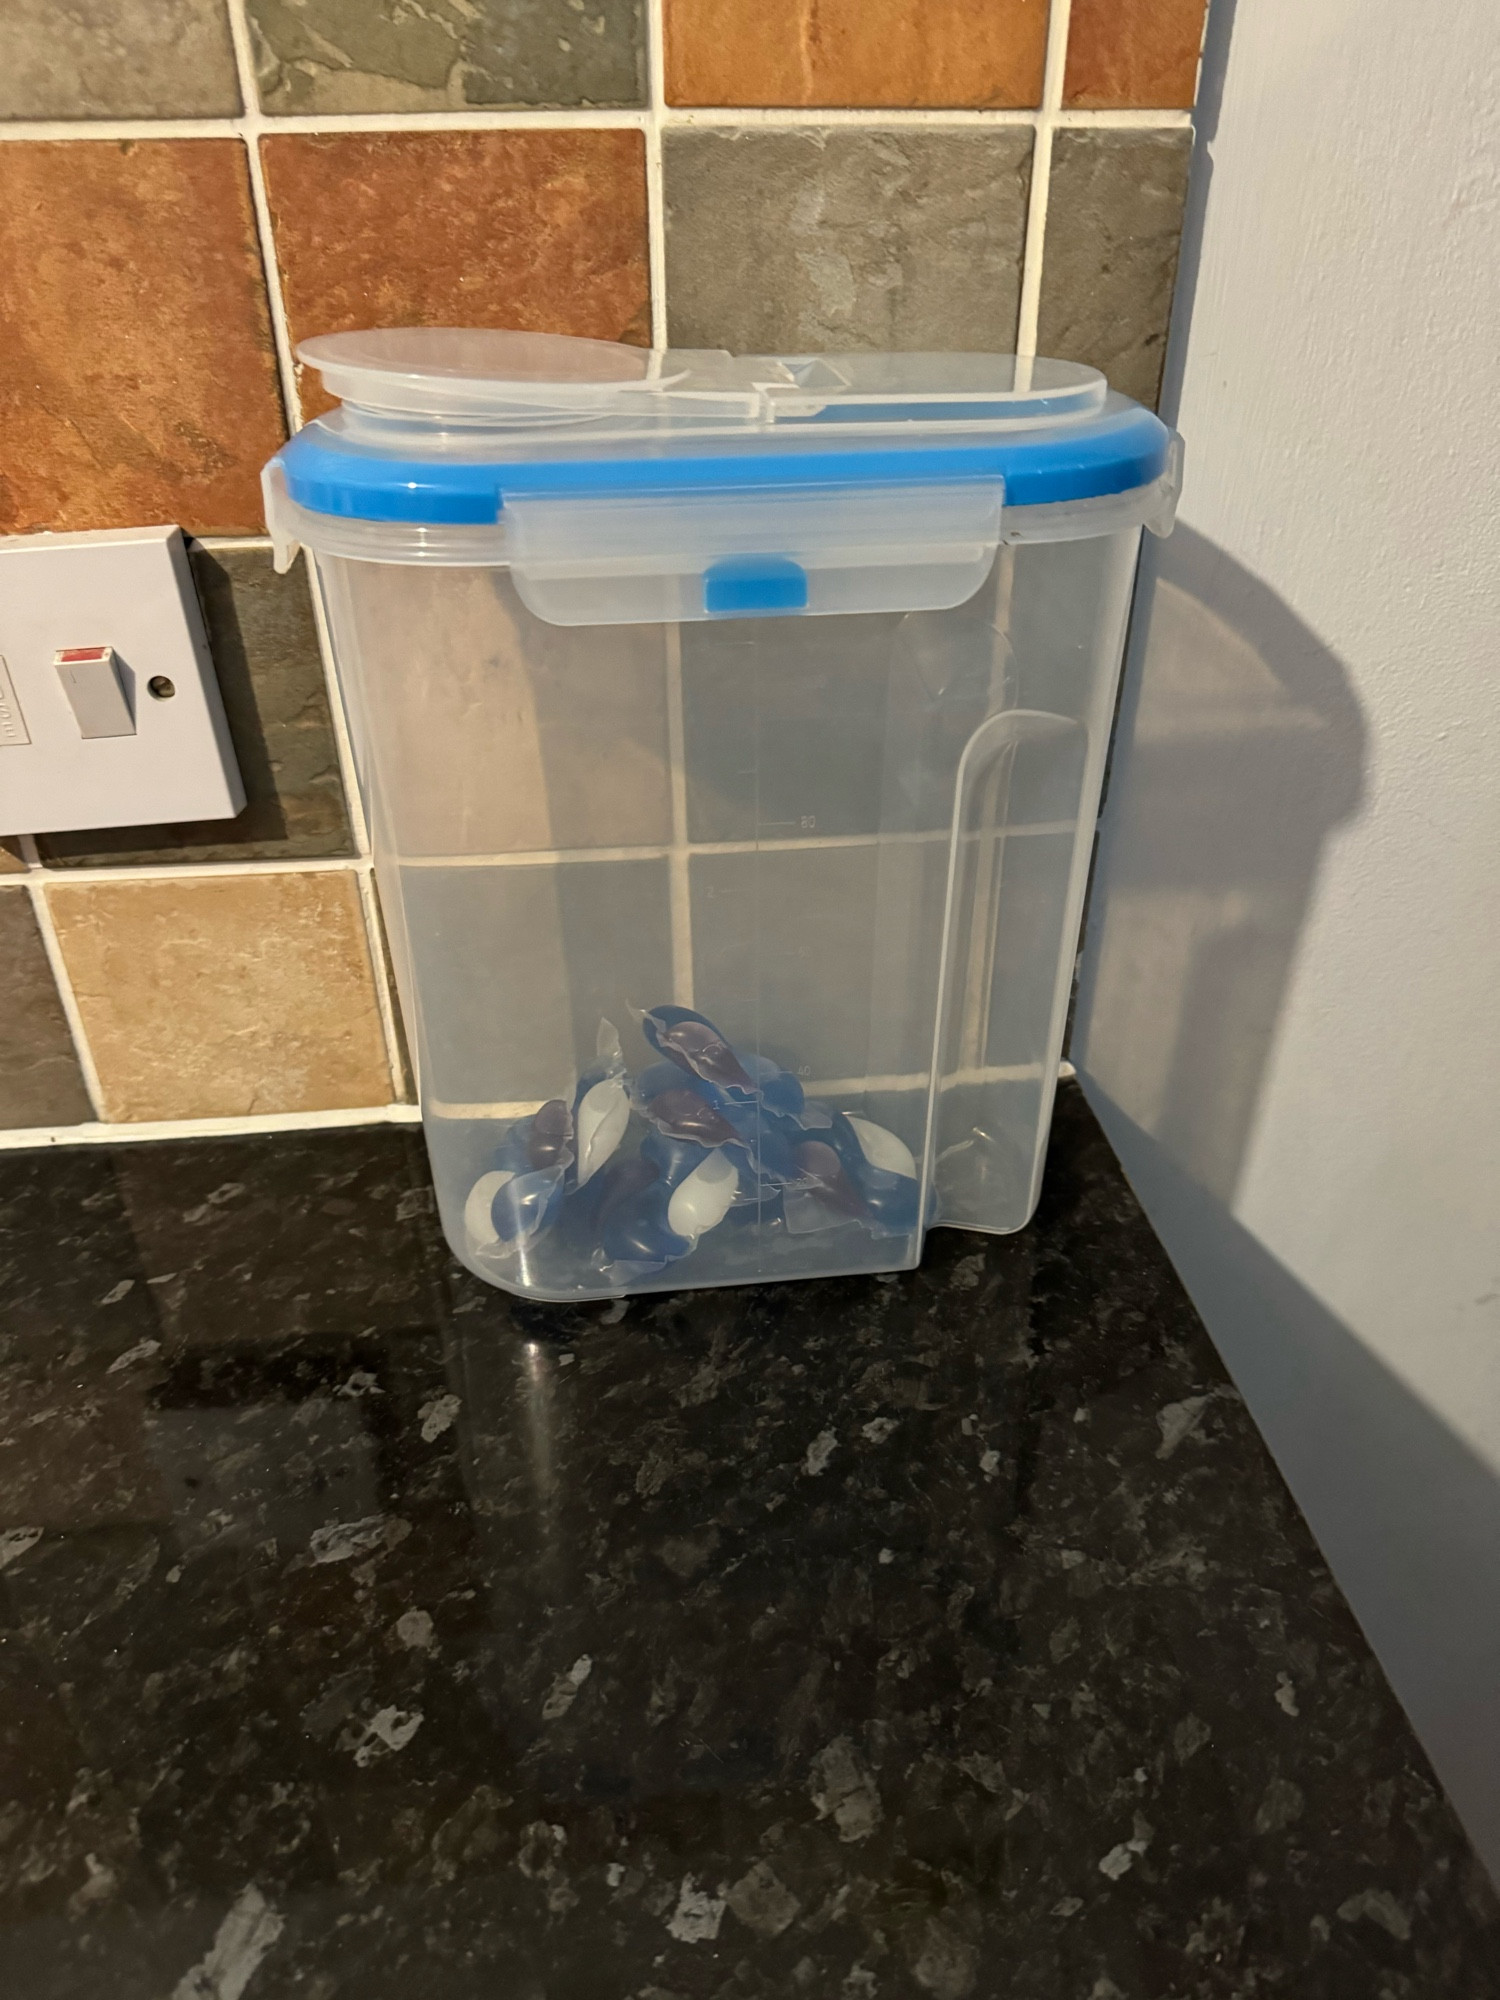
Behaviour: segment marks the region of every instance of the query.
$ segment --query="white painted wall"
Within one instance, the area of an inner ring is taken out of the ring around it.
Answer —
[[[1188,469],[1179,535],[1153,553],[1142,595],[1098,869],[1074,1056],[1123,1160],[1482,1852],[1500,1875],[1500,10],[1493,0],[1452,0],[1429,18],[1404,0],[1240,0],[1236,19],[1211,19],[1196,193],[1201,254],[1188,256],[1172,370]]]

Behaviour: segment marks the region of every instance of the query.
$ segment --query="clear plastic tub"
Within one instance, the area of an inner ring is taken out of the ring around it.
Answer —
[[[1140,527],[1169,528],[1178,480],[1175,439],[1086,368],[989,356],[752,357],[666,354],[538,336],[440,330],[332,336],[302,349],[345,405],[300,433],[267,468],[267,513],[283,568],[303,544],[315,555],[351,725],[443,1223],[454,1252],[491,1283],[543,1300],[910,1267],[930,1225],[1019,1230],[1036,1201]]]

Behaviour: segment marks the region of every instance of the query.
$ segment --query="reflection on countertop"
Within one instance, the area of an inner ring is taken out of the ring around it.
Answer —
[[[511,1301],[461,1272],[437,1237],[421,1140],[405,1127],[0,1155],[0,1990],[11,2000],[386,2000],[902,2000],[1184,2000],[1273,1993],[1308,2000],[1500,1996],[1500,1911],[1393,1698],[1081,1099],[1062,1095],[1041,1215],[1013,1239],[935,1232],[920,1272],[552,1309]]]

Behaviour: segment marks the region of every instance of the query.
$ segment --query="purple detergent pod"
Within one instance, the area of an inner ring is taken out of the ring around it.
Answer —
[[[525,1139],[527,1164],[535,1170],[572,1165],[574,1133],[570,1109],[562,1099],[553,1099],[542,1105],[529,1121]]]
[[[797,1194],[810,1194],[819,1205],[833,1217],[864,1221],[867,1214],[866,1205],[859,1191],[851,1182],[836,1150],[822,1139],[806,1139],[795,1148],[800,1178]],[[788,1202],[788,1225],[797,1230],[802,1204]]]
[[[756,1095],[756,1087],[737,1054],[713,1023],[695,1010],[671,1004],[663,1004],[646,1011],[641,1018],[642,1033],[654,1050],[694,1076],[749,1097]]]
[[[657,1093],[642,1105],[644,1117],[664,1136],[711,1147],[732,1143],[737,1137],[735,1125],[700,1093],[684,1083]]]

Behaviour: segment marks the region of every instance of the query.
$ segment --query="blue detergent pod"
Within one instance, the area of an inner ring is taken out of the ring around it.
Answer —
[[[567,1190],[557,1221],[557,1230],[574,1247],[590,1258],[598,1247],[602,1216],[607,1208],[615,1206],[656,1177],[656,1168],[635,1156],[626,1157],[617,1152],[583,1187],[573,1186]]]
[[[881,1233],[906,1234],[918,1227],[920,1207],[920,1186],[913,1157],[899,1136],[861,1116],[836,1112],[826,1140]]]
[[[746,1195],[742,1186],[739,1195],[727,1212],[726,1226],[739,1229],[754,1227],[765,1229],[785,1224],[784,1193],[780,1188]]]
[[[750,1098],[756,1094],[756,1086],[737,1054],[713,1023],[695,1010],[664,1003],[647,1011],[641,1018],[642,1033],[651,1046],[685,1072]]]
[[[621,1276],[646,1275],[689,1253],[694,1242],[677,1234],[668,1227],[667,1214],[673,1191],[657,1176],[648,1184],[616,1203],[607,1206],[600,1219],[602,1254],[606,1271]]]
[[[741,1164],[741,1190],[746,1197],[774,1190],[796,1181],[800,1177],[794,1148],[802,1135],[795,1119],[783,1118],[760,1104],[727,1104],[722,1114],[745,1152]]]
[[[741,1058],[744,1067],[753,1079],[761,1101],[767,1109],[784,1116],[797,1117],[804,1108],[805,1096],[800,1079],[763,1055],[748,1055]]]
[[[563,1197],[566,1167],[555,1166],[510,1177],[495,1192],[490,1209],[490,1219],[496,1236],[502,1244],[515,1246],[539,1234],[554,1219]]]
[[[655,1097],[669,1090],[687,1087],[695,1090],[709,1102],[718,1104],[719,1094],[713,1086],[703,1083],[674,1063],[663,1060],[649,1065],[638,1074],[629,1086],[632,1103],[641,1111]]]
[[[544,1103],[536,1113],[513,1121],[496,1149],[491,1169],[479,1176],[470,1191],[463,1210],[466,1238],[477,1249],[494,1251],[499,1247],[512,1247],[546,1227],[555,1217],[558,1200],[573,1162],[573,1123],[568,1105],[559,1098]]]
[[[707,1158],[711,1149],[694,1141],[681,1139],[653,1130],[641,1142],[640,1157],[654,1167],[658,1176],[673,1190]]]

